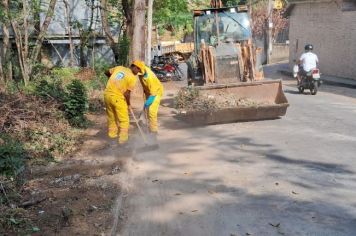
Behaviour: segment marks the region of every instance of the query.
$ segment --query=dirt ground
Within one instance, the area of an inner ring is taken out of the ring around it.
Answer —
[[[106,118],[104,108],[97,114],[91,114],[88,118],[93,123],[92,127],[87,129],[80,148],[78,152],[65,158],[59,163],[53,163],[46,167],[32,167],[29,171],[30,180],[24,185],[23,200],[29,205],[25,207],[33,224],[39,231],[31,235],[111,235],[119,230],[124,214],[120,209],[120,202],[122,198],[122,178],[124,178],[123,169],[133,155],[132,151],[121,151],[115,140],[108,139],[106,135]],[[134,94],[132,103],[137,115],[142,105],[142,97],[139,90]],[[177,90],[177,85],[171,81],[165,84],[166,91]],[[132,120],[131,125],[133,143],[137,138],[136,127]]]
[[[94,122],[94,126],[87,130],[79,152],[65,159],[60,163],[54,163],[47,167],[33,167],[30,172],[31,179],[25,184],[24,191],[24,201],[30,203],[26,208],[30,213],[30,218],[39,231],[32,235],[109,235],[112,229],[114,223],[114,219],[112,210],[116,203],[117,197],[120,193],[121,189],[117,178],[121,171],[126,159],[130,156],[130,153],[121,153],[113,142],[106,137],[106,118],[104,113],[94,115],[90,115],[89,119]]]
[[[281,119],[256,122],[226,124],[194,128],[174,119],[175,111],[172,107],[175,93],[184,83],[165,83],[165,96],[161,101],[160,118],[159,150],[143,153],[123,151],[114,143],[106,137],[106,119],[104,113],[89,117],[96,124],[88,130],[80,151],[62,163],[43,169],[32,169],[34,179],[28,183],[28,199],[35,198],[46,200],[29,207],[40,231],[36,235],[205,235],[341,235],[350,236],[355,235],[355,179],[356,167],[353,161],[355,150],[355,134],[350,127],[354,127],[355,100],[323,91],[315,97],[294,93],[295,88],[287,85],[285,91],[291,105],[286,116]],[[130,140],[133,145],[142,142],[132,123]],[[133,105],[137,114],[142,106],[141,94],[136,93]],[[319,148],[309,153],[311,144]],[[338,117],[343,114],[342,123]],[[312,106],[315,110],[305,109]]]

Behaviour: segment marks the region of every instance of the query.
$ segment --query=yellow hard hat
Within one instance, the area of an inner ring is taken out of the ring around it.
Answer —
[[[144,74],[145,72],[145,67],[146,67],[144,62],[139,60],[136,60],[131,64],[137,67],[141,70],[141,74]]]

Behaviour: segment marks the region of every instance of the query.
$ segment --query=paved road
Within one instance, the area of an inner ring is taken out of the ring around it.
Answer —
[[[210,235],[318,235],[323,236],[356,235],[356,101],[354,97],[356,90],[349,89],[345,92],[335,87],[324,87],[329,92],[321,92],[316,96],[297,94],[294,87],[284,86],[290,105],[286,117],[277,120],[219,125],[200,128],[173,129],[171,117],[163,117],[160,137],[161,149],[156,152],[138,154],[128,166],[128,176],[124,188],[128,192],[123,201],[124,223],[118,235],[185,235],[189,236]],[[340,92],[349,96],[337,95]]]

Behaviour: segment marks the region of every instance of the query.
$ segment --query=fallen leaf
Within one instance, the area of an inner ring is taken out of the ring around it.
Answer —
[[[280,223],[276,224],[269,223],[269,225],[270,225],[277,228],[280,226]]]
[[[217,193],[216,192],[212,190],[208,190],[208,193],[213,194]]]
[[[10,218],[10,222],[16,225],[20,224],[19,223],[16,219],[12,218]]]

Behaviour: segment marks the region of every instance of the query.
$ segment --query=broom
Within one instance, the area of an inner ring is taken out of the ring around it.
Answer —
[[[144,147],[138,148],[137,151],[142,152],[151,151],[159,149],[159,145],[157,144],[149,144],[146,134],[144,133],[142,128],[139,123],[139,122],[136,117],[131,107],[129,108],[132,116],[133,117],[136,124],[139,130],[139,132],[144,142]]]

